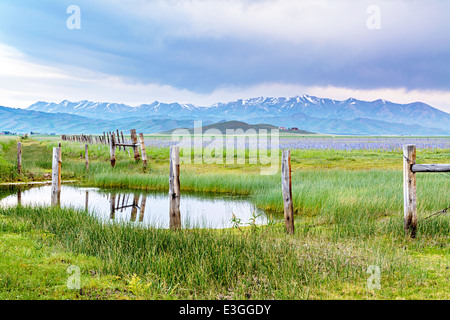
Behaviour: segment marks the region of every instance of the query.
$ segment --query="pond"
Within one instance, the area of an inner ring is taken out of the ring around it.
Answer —
[[[146,227],[169,228],[169,197],[168,192],[145,192],[133,190],[90,188],[67,185],[61,185],[60,205],[64,208],[74,208],[84,210],[89,212],[105,222],[127,222]],[[247,198],[222,194],[182,193],[180,199],[180,212],[183,228],[228,228],[233,227],[233,214],[241,221],[240,226],[248,225],[253,215],[257,215],[256,224],[266,224],[268,220],[264,212],[253,205]],[[51,185],[45,185],[26,189],[18,187],[9,187],[0,191],[0,206],[7,207],[20,205],[25,206],[51,206]]]

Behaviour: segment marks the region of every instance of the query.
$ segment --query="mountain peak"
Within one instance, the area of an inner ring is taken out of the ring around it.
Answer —
[[[352,97],[342,101],[315,97],[307,94],[290,97],[259,97],[240,99],[225,103],[218,103],[205,107],[182,103],[166,103],[155,101],[150,104],[142,104],[138,106],[132,106],[117,103],[95,102],[84,100],[77,102],[72,102],[64,100],[58,104],[39,101],[29,107],[30,110],[52,113],[60,113],[73,114],[97,119],[110,120],[127,118],[142,119],[149,117],[153,119],[191,120],[198,120],[218,122],[222,120],[229,121],[234,120],[239,121],[252,122],[256,119],[275,125],[290,127],[297,127],[309,131],[327,133],[316,126],[319,122],[322,127],[337,126],[331,133],[349,133],[337,124],[360,119],[366,119],[406,125],[420,125],[431,128],[440,128],[447,132],[450,125],[450,114],[434,108],[424,103],[418,102],[403,104],[394,103],[381,99],[370,101],[358,100]],[[364,128],[360,127],[362,133],[367,134]]]

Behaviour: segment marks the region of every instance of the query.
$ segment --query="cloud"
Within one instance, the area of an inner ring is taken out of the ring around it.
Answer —
[[[69,65],[145,83],[158,83],[205,94],[223,86],[251,87],[262,83],[293,83],[300,86],[341,87],[353,87],[363,89],[374,89],[382,87],[403,87],[409,90],[450,90],[450,66],[448,59],[450,52],[450,38],[446,30],[450,29],[450,21],[446,13],[450,8],[450,2],[433,0],[427,2],[399,0],[392,1],[320,0],[218,0],[214,1],[198,0],[129,0],[76,1],[81,8],[82,30],[67,30],[65,21],[68,17],[65,10],[72,2],[68,0],[31,2],[20,0],[4,0],[0,5],[0,41],[15,47],[37,62],[60,67]],[[381,30],[369,30],[366,25],[369,14],[367,8],[373,5],[380,7]]]
[[[176,88],[172,86],[153,83],[136,82],[130,79],[110,75],[80,68],[59,68],[42,65],[28,61],[25,55],[13,48],[0,45],[0,79],[0,105],[4,106],[24,108],[37,101],[59,102],[66,99],[72,101],[89,100],[103,102],[113,102],[137,105],[154,101],[190,103],[203,106],[208,106],[218,102],[226,102],[237,99],[263,96],[268,97],[293,96],[307,94],[325,98],[344,100],[350,97],[365,100],[375,100],[381,98],[397,103],[424,102],[450,113],[450,91],[430,90],[410,90],[403,88],[358,89],[332,86],[307,86],[285,83],[261,83],[251,86],[222,86],[208,93],[198,93],[190,90]]]
[[[38,100],[56,101],[65,99],[121,102],[134,105],[158,100],[168,102],[174,101],[207,105],[217,102],[257,96],[291,96],[307,94],[338,99],[352,97],[368,100],[382,98],[396,102],[422,101],[449,112],[450,70],[450,38],[447,31],[450,27],[448,16],[450,1],[423,1],[291,0],[129,0],[76,1],[81,8],[82,30],[67,30],[66,25],[66,8],[73,3],[69,0],[32,2],[21,0],[5,0],[0,3],[0,46],[0,82],[0,104],[24,107]],[[381,30],[369,30],[366,25],[369,5],[379,6],[381,16]]]

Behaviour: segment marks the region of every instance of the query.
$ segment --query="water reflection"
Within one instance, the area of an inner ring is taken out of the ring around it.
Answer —
[[[86,188],[63,185],[60,196],[60,206],[81,209],[91,213],[106,222],[129,222],[133,224],[163,228],[169,228],[169,198],[166,192],[150,192],[146,193],[133,191],[110,189]],[[233,226],[231,220],[234,213],[241,220],[243,225],[249,222],[253,214],[262,214],[256,220],[256,224],[264,224],[268,221],[264,213],[256,208],[253,204],[244,198],[223,195],[195,194],[181,194],[180,209],[183,228],[201,227],[206,228],[228,228]],[[28,190],[18,189],[8,193],[0,202],[0,206],[51,206],[51,186],[32,187]],[[5,193],[0,192],[0,196]]]

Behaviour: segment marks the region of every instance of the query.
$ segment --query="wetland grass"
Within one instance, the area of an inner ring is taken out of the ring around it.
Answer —
[[[285,235],[283,223],[254,228],[214,230],[195,229],[176,232],[155,228],[145,229],[122,225],[103,224],[85,212],[52,208],[28,208],[0,209],[0,217],[20,221],[24,227],[10,229],[7,222],[0,224],[3,242],[8,237],[25,234],[30,230],[49,235],[38,239],[45,246],[54,246],[80,257],[94,257],[90,266],[106,277],[119,277],[120,295],[136,298],[189,299],[386,299],[450,299],[448,288],[450,252],[450,220],[448,215],[419,222],[417,240],[405,239],[403,232],[401,151],[335,150],[294,150],[292,154],[294,208],[297,233],[291,237]],[[76,178],[86,185],[105,187],[168,190],[168,148],[147,148],[149,163],[146,171],[125,152],[119,150],[115,169],[110,168],[108,146],[90,146],[90,169],[86,173],[84,161],[84,144],[63,142],[63,178]],[[219,192],[247,195],[256,206],[269,212],[283,213],[280,175],[260,176],[258,166],[248,165],[183,165],[181,171],[181,191]],[[419,220],[449,205],[449,180],[437,174],[417,175],[417,184]],[[38,178],[47,171],[47,158],[51,159],[50,147],[58,145],[56,140],[38,142],[33,140],[24,143],[24,158],[27,150],[35,152],[23,170]],[[366,289],[368,265],[380,265],[382,272],[382,289],[375,291]],[[446,150],[421,150],[417,156],[429,162],[448,162],[450,151]],[[14,167],[14,143],[5,144],[0,158]],[[10,274],[0,274],[0,288],[8,288],[7,278]]]

